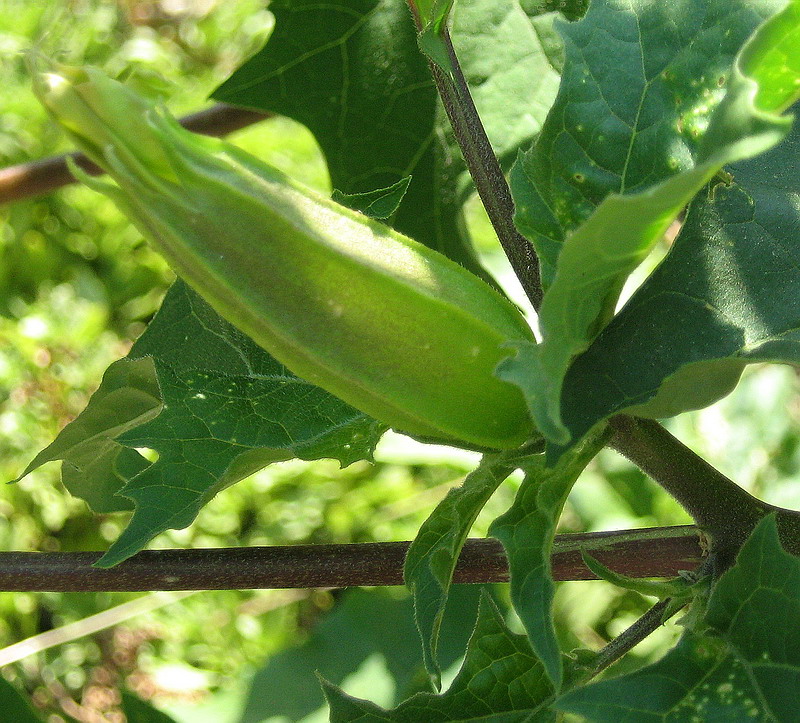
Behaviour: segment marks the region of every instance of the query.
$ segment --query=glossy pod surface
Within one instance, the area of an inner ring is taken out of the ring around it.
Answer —
[[[526,440],[534,431],[520,389],[495,377],[492,371],[509,352],[503,345],[510,340],[533,340],[532,332],[516,308],[484,282],[446,257],[295,183],[285,175],[227,143],[185,131],[161,109],[154,109],[130,90],[93,69],[60,69],[39,76],[37,91],[44,104],[76,140],[82,150],[111,175],[116,184],[83,178],[94,188],[110,195],[177,272],[219,312],[295,373],[393,427],[420,436],[448,438],[497,449],[513,448]]]

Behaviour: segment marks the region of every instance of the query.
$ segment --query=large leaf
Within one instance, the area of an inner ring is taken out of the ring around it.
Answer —
[[[625,410],[644,416],[665,417],[715,401],[734,385],[744,364],[757,361],[800,363],[800,273],[800,247],[800,212],[796,191],[800,186],[800,128],[796,125],[787,139],[767,154],[731,166],[732,183],[715,185],[699,195],[690,206],[685,223],[668,256],[594,342],[574,362],[565,379],[562,407],[563,420],[575,437],[606,416]]]
[[[800,707],[800,560],[784,551],[780,545],[773,515],[761,522],[741,551],[735,564],[719,581],[709,602],[704,621],[706,629],[688,632],[674,649],[659,662],[627,675],[573,690],[556,702],[558,709],[582,715],[598,723],[701,720],[738,721],[795,721]]]
[[[515,469],[503,457],[487,456],[476,470],[466,477],[462,485],[449,491],[423,524],[409,549],[404,566],[404,579],[413,595],[416,621],[421,638],[425,665],[438,686],[440,679],[440,669],[437,658],[439,632],[446,607],[454,570],[463,545],[477,516],[499,485]]]
[[[794,4],[754,34],[733,64],[733,57],[764,15],[778,6],[771,2],[634,3],[607,0],[593,4],[583,21],[563,26],[567,55],[561,91],[539,141],[514,173],[519,223],[540,251],[547,289],[540,312],[541,346],[527,346],[503,367],[502,377],[518,383],[525,391],[538,426],[554,443],[567,444],[571,435],[560,419],[561,389],[571,358],[585,350],[610,317],[625,279],[643,259],[683,207],[726,164],[757,155],[781,140],[791,127],[791,117],[780,115],[798,93],[797,79],[799,44],[791,44],[798,30]],[[777,42],[789,47],[789,66],[781,54],[765,52]],[[608,37],[614,38],[619,47],[608,48]]]
[[[549,707],[554,691],[541,663],[532,650],[526,637],[509,632],[495,604],[484,596],[479,612],[478,622],[469,644],[463,666],[448,690],[442,694],[420,693],[408,699],[392,710],[385,710],[368,701],[352,698],[330,684],[325,684],[325,692],[330,704],[332,723],[393,721],[405,723],[457,721],[481,721],[542,723],[556,719]]]
[[[110,567],[136,552],[161,531],[189,526],[199,511],[217,492],[272,462],[295,457],[303,459],[335,458],[343,465],[368,458],[386,427],[317,387],[293,375],[247,337],[219,317],[199,296],[178,280],[169,291],[158,314],[126,358],[112,364],[88,406],[27,468],[25,473],[46,462],[62,458],[64,480],[72,493],[83,498],[100,512],[136,508],[129,524],[98,564]],[[147,448],[158,452],[158,458],[152,465],[135,449]]]
[[[409,175],[413,178],[391,225],[481,274],[471,249],[460,229],[459,214],[465,191],[464,166],[452,139],[424,58],[418,50],[414,25],[405,0],[336,0],[322,6],[312,0],[277,0],[269,5],[277,24],[268,44],[213,94],[219,100],[287,115],[307,126],[315,136],[327,160],[333,186],[345,195],[388,187]],[[557,90],[558,74],[552,63],[558,55],[546,18],[533,23],[514,0],[467,0],[459,5],[451,33],[467,77],[474,83],[480,112],[486,116],[487,130],[499,154],[508,156],[537,133]]]
[[[589,436],[563,456],[555,466],[547,468],[542,458],[533,458],[525,465],[526,477],[511,508],[493,523],[489,533],[501,541],[508,557],[511,587],[511,600],[550,679],[558,691],[562,682],[562,657],[558,644],[552,618],[552,605],[555,587],[551,574],[551,554],[556,526],[568,494],[580,473],[603,446],[606,438],[602,430]]]

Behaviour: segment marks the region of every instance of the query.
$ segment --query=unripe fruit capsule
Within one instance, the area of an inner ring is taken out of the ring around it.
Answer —
[[[87,184],[111,197],[177,272],[220,313],[295,373],[393,427],[418,436],[445,438],[496,449],[515,448],[533,434],[533,427],[520,389],[493,376],[494,368],[509,352],[504,343],[534,338],[520,311],[483,281],[440,254],[306,188],[230,144],[186,131],[161,109],[153,108],[129,89],[94,69],[61,69],[38,76],[36,89],[40,99],[89,157],[109,173],[117,185],[85,177]]]

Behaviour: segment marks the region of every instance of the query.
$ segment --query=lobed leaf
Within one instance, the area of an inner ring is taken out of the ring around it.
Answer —
[[[464,165],[433,85],[427,63],[417,47],[415,28],[404,0],[337,0],[322,7],[311,0],[280,0],[269,5],[277,24],[266,46],[215,91],[214,97],[225,102],[279,113],[301,122],[312,131],[326,158],[333,187],[348,195],[385,188],[410,175],[412,180],[392,223],[393,227],[455,260],[485,278],[462,228],[460,213],[469,185]],[[466,76],[476,90],[476,101],[498,154],[509,157],[537,133],[557,90],[558,74],[551,61],[559,52],[545,19],[533,22],[515,1],[466,0],[457,7],[451,34]]]
[[[386,427],[333,396],[294,375],[217,314],[182,282],[175,282],[160,311],[128,356],[154,360],[163,406],[157,417],[117,435],[116,442],[129,448],[155,449],[159,458],[128,479],[118,494],[134,501],[136,509],[128,526],[97,565],[110,567],[141,549],[151,538],[165,530],[189,526],[205,503],[220,491],[270,463],[294,457],[304,459],[335,458],[343,465],[369,457]]]

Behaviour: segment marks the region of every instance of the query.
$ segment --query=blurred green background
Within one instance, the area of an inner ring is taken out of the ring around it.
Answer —
[[[386,706],[421,685],[418,648],[403,589],[349,591],[238,591],[179,594],[48,594],[0,593],[0,673],[52,720],[122,720],[120,691],[129,690],[179,720],[229,722],[326,720],[314,671]],[[49,195],[0,207],[0,479],[12,479],[85,404],[109,362],[122,356],[156,310],[172,274],[106,199],[75,185]],[[267,39],[273,21],[262,0],[149,0],[31,2],[0,0],[0,168],[70,150],[32,95],[22,53],[35,47],[65,62],[94,64],[127,77],[178,115],[208,106],[207,95]],[[334,462],[277,464],[224,492],[208,505],[192,527],[156,538],[154,548],[409,540],[432,508],[475,465],[476,454],[417,444],[390,434],[379,447],[374,465],[359,463],[340,471]],[[756,495],[776,504],[800,508],[798,419],[800,408],[795,370],[783,367],[754,367],[731,397],[708,409],[670,422],[680,438]],[[124,515],[95,516],[63,490],[54,464],[12,486],[0,485],[0,550],[84,550],[105,548],[124,526]],[[582,477],[570,499],[561,524],[564,532],[687,523],[689,519],[664,493],[618,456],[605,451]],[[556,598],[565,647],[599,647],[648,608],[645,598],[599,583],[562,583]],[[270,119],[229,138],[308,184],[327,190],[327,173],[312,136],[287,119]],[[457,593],[444,648],[445,658],[456,665],[474,614],[476,590],[464,585]],[[466,216],[486,263],[505,279],[509,275],[478,203],[472,202]],[[657,656],[681,630],[671,623],[652,636],[614,670]],[[509,506],[519,479],[504,484],[479,518],[473,534],[484,535],[490,521]],[[48,630],[58,645],[23,656],[14,644]],[[108,618],[94,626],[89,616],[108,610]],[[505,601],[505,586],[494,586],[497,600]]]

